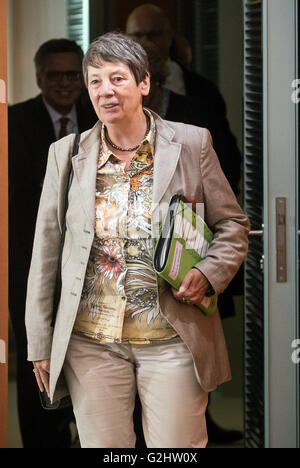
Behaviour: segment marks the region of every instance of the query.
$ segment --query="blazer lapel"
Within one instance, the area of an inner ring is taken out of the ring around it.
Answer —
[[[172,141],[175,131],[171,128],[160,118],[154,114],[156,120],[157,132],[154,160],[154,174],[153,185],[152,208],[152,212],[156,209],[158,205],[167,191],[177,166],[182,146],[181,144]]]
[[[100,123],[98,122],[88,134],[84,137],[79,146],[79,151],[72,161],[74,172],[74,178],[78,183],[82,196],[80,197],[85,211],[92,227],[94,228],[95,214],[96,179],[97,175],[97,166],[100,147]]]

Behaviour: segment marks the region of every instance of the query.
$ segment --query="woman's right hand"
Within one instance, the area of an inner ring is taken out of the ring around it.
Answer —
[[[35,375],[39,388],[42,393],[45,389],[49,398],[49,383],[50,363],[50,359],[45,359],[47,360],[35,361],[33,362]]]

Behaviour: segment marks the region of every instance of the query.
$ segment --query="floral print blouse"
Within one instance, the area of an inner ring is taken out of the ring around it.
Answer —
[[[103,342],[116,343],[148,344],[157,340],[164,340],[176,337],[177,333],[161,314],[158,298],[158,290],[164,287],[164,283],[156,274],[153,267],[153,240],[151,236],[151,210],[153,179],[155,132],[155,122],[150,112],[144,109],[151,121],[149,132],[131,161],[128,170],[125,169],[126,163],[121,160],[108,149],[104,136],[104,124],[101,133],[101,148],[99,156],[96,186],[95,221],[95,235],[88,264],[78,313],[73,330]]]

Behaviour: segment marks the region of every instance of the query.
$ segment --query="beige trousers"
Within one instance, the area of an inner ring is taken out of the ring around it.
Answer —
[[[208,397],[196,380],[192,357],[187,347],[179,337],[165,342],[147,345],[113,344],[105,344],[73,333],[70,341],[64,366],[64,371],[71,396],[80,440],[82,448],[134,448],[136,439],[133,426],[133,414],[136,390],[139,392],[142,408],[142,421],[145,440],[148,448],[206,448],[207,436],[205,416]]]

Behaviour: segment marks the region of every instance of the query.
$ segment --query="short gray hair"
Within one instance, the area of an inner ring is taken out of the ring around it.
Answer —
[[[83,73],[86,86],[88,85],[88,66],[92,66],[98,68],[101,62],[120,62],[126,64],[134,75],[137,85],[149,74],[149,64],[147,54],[141,45],[122,33],[116,32],[109,32],[97,38],[90,44],[89,48],[84,57],[83,62]]]

